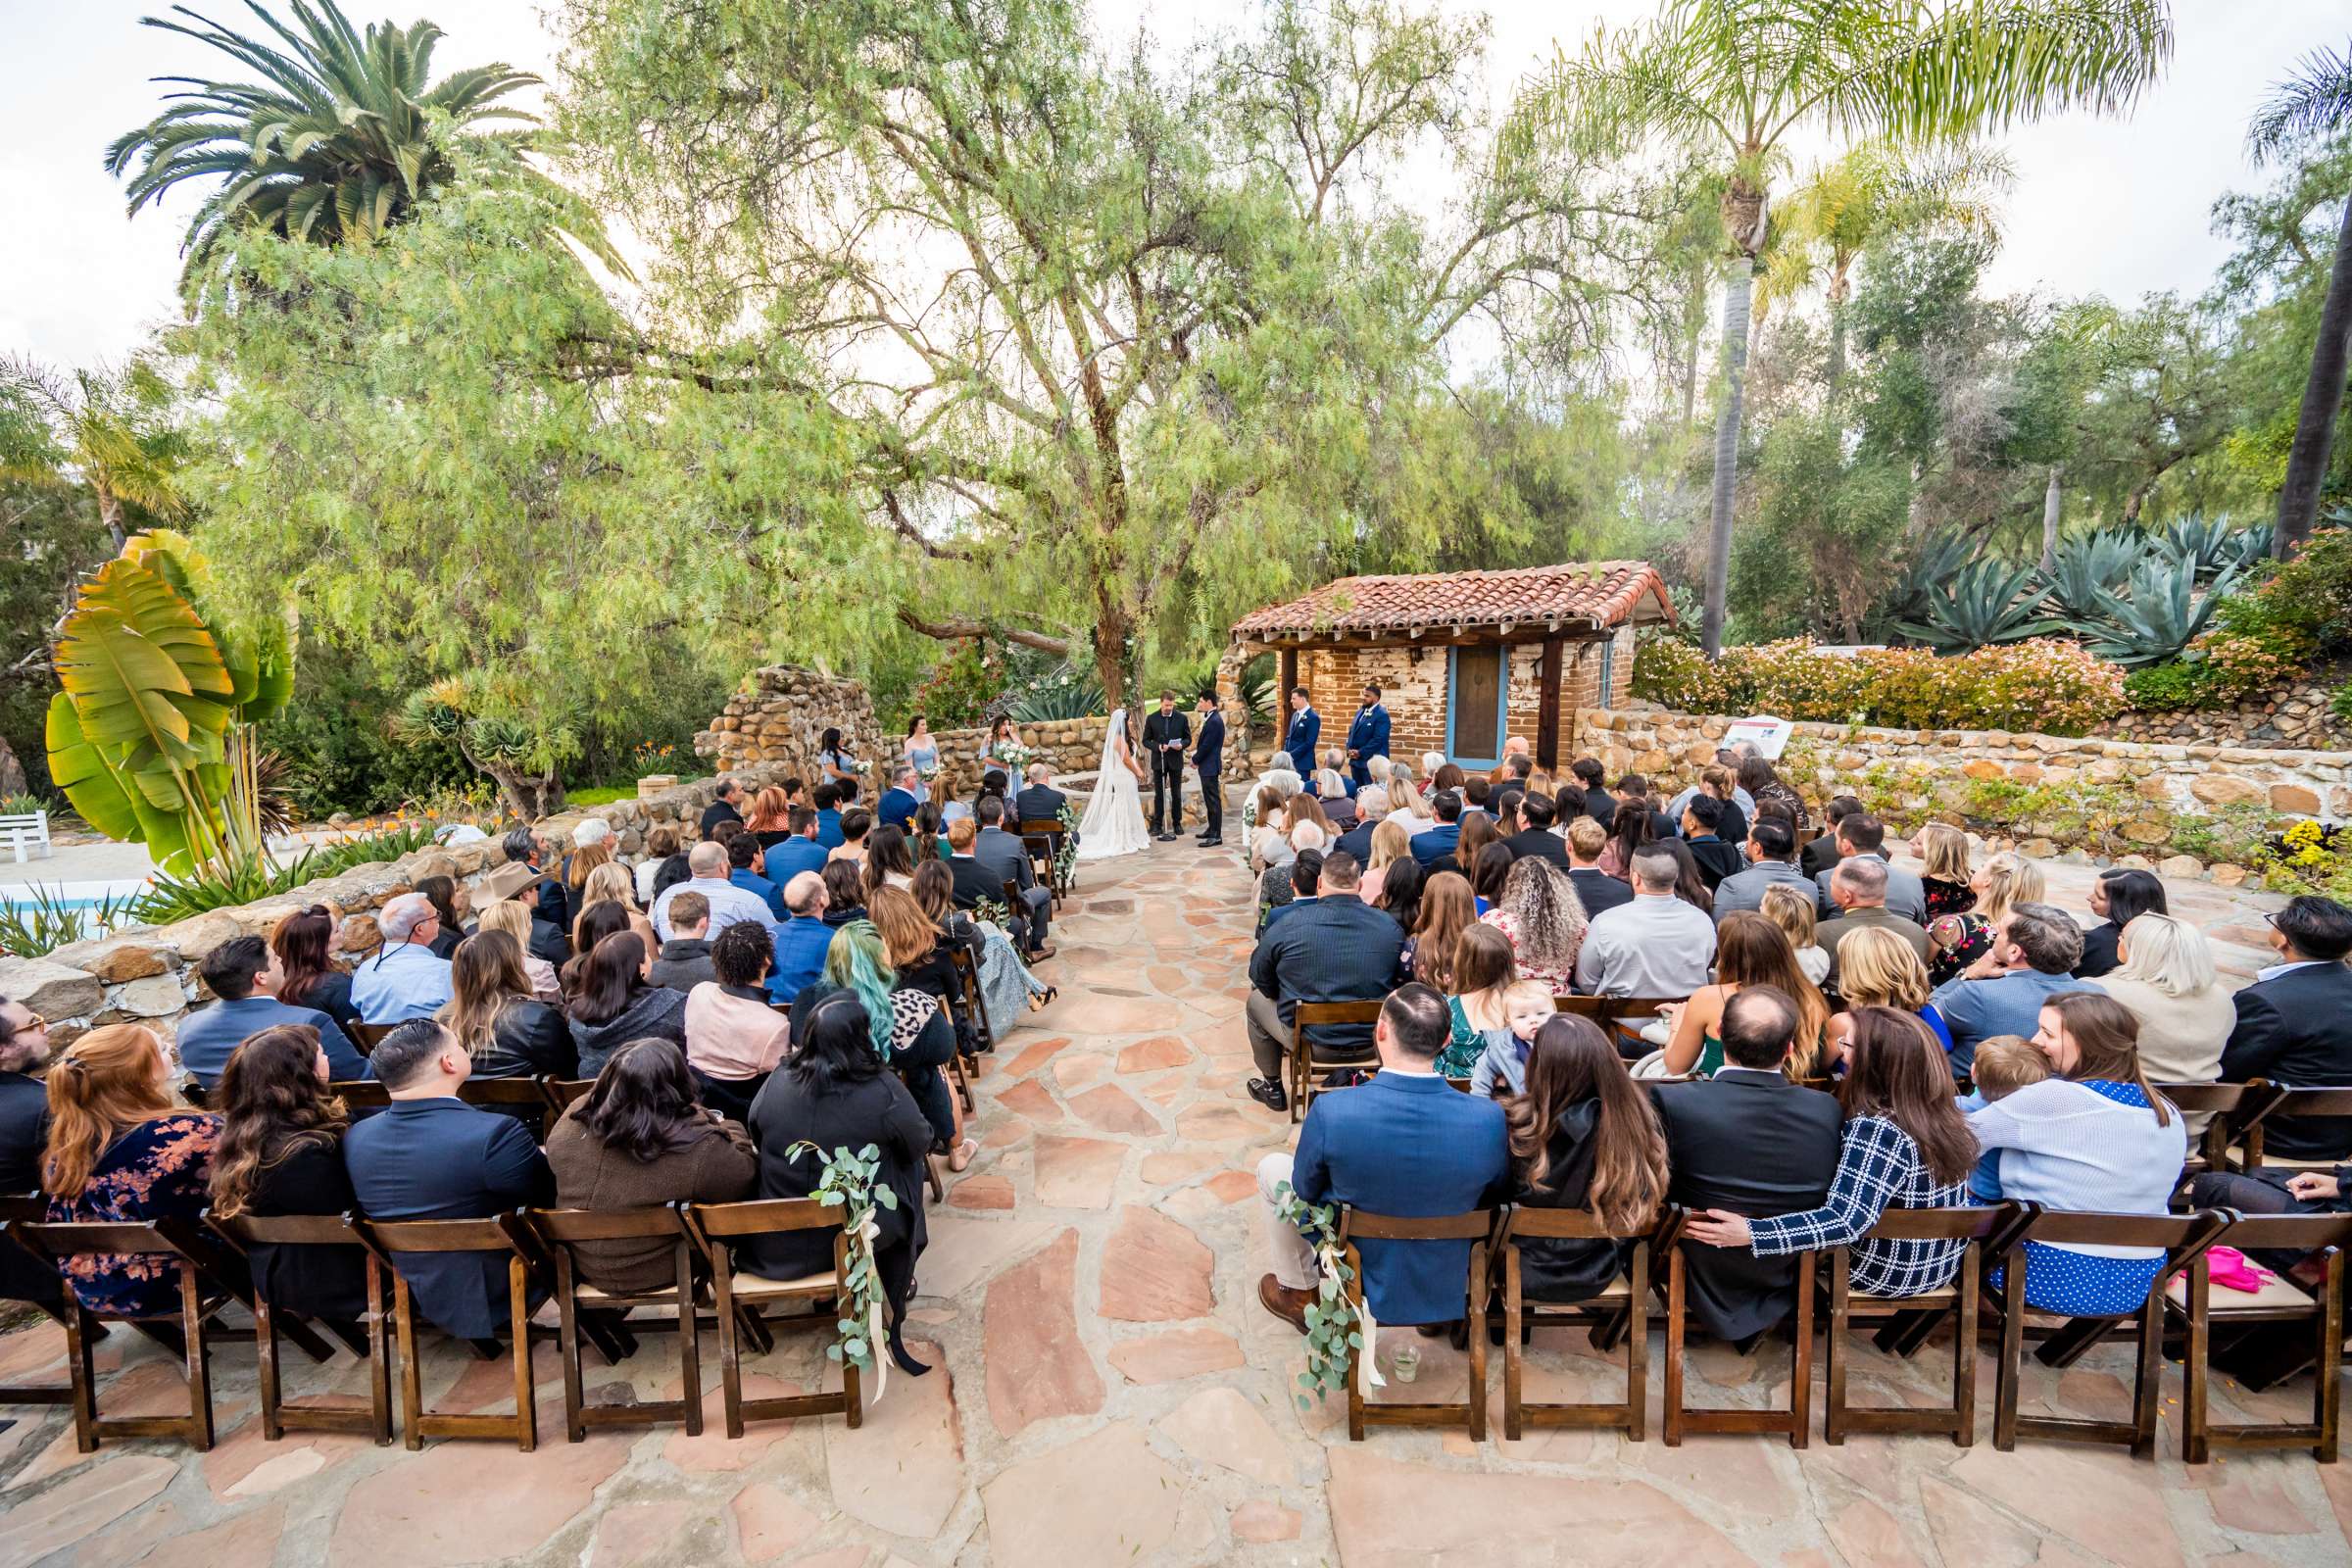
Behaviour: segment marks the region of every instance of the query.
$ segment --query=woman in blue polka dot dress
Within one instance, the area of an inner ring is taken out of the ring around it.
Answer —
[[[2043,1004],[2034,1044],[2049,1057],[2055,1076],[2020,1090],[1970,1114],[1969,1125],[1985,1152],[2000,1151],[2001,1196],[2065,1210],[2164,1215],[2186,1154],[2186,1133],[2181,1115],[2150,1088],[2138,1063],[2136,1017],[2102,992],[2053,994]],[[2137,1311],[2161,1268],[2163,1252],[2155,1249],[2029,1243],[2024,1246],[2027,1300],[2035,1308],[2069,1315],[2105,1317]]]

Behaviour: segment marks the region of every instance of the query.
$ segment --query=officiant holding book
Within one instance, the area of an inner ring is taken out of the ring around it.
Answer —
[[[1145,719],[1143,746],[1151,760],[1153,794],[1152,832],[1159,842],[1174,841],[1182,825],[1181,794],[1184,774],[1189,763],[1192,735],[1189,717],[1177,710],[1175,693],[1164,689],[1160,694],[1157,710]]]

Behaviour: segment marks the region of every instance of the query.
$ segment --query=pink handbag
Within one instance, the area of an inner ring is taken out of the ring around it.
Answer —
[[[2258,1294],[2276,1275],[2255,1265],[2238,1249],[2217,1246],[2207,1251],[2208,1272],[2211,1284],[2246,1294]]]

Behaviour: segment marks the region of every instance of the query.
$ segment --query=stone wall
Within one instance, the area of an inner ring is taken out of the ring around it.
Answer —
[[[815,757],[825,728],[839,727],[846,750],[867,764],[866,800],[875,797],[885,751],[866,689],[859,681],[829,676],[797,666],[775,665],[754,670],[716,717],[692,740],[695,754],[711,760],[716,772],[737,772],[756,766],[772,766],[774,778],[797,776],[812,782],[822,775]]]
[[[2227,710],[2129,712],[2097,727],[2096,733],[2106,738],[2143,742],[2248,748],[2337,749],[2352,747],[2352,727],[2333,717],[2328,707],[2336,683],[2308,679],[2263,694]]]
[[[394,861],[362,866],[259,903],[213,910],[190,920],[160,927],[132,927],[100,941],[72,944],[41,958],[0,957],[0,992],[51,1020],[51,1040],[61,1048],[90,1028],[109,1023],[139,1020],[171,1040],[190,1005],[209,998],[196,967],[211,951],[239,935],[268,935],[282,917],[316,903],[341,916],[359,916],[344,925],[345,946],[364,953],[377,943],[370,912],[434,873],[450,875],[471,889],[507,859],[497,839],[457,846],[422,850]],[[677,828],[685,842],[698,838],[699,816],[714,793],[715,779],[705,779],[656,792],[647,798],[588,808],[544,819],[533,827],[555,860],[570,849],[576,828],[592,816],[612,824],[622,858],[633,861],[642,855],[646,833],[664,822]],[[755,764],[733,771],[754,786],[786,776],[784,764]]]
[[[2352,819],[2352,753],[2151,743],[1993,731],[1921,731],[1807,722],[1796,724],[1779,769],[1816,807],[1837,793],[1856,793],[1907,830],[1931,816],[1977,828],[2001,827],[1989,836],[2040,855],[2078,849],[2096,855],[2141,853],[2189,860],[2167,868],[2177,875],[2214,864],[2218,881],[2243,881],[2244,870],[2230,862],[2269,827],[2298,818]],[[1594,755],[1612,776],[1640,771],[1669,795],[1694,780],[1733,718],[1640,709],[1576,712],[1571,756]],[[1982,813],[1988,802],[2015,806],[2023,819],[1995,824]]]
[[[1108,715],[1076,719],[1016,722],[1016,729],[1037,760],[1049,763],[1057,775],[1094,771],[1100,761]],[[979,754],[988,737],[987,728],[964,728],[934,732],[949,795],[967,799],[976,794],[984,772]],[[892,761],[904,744],[904,737],[892,738]]]

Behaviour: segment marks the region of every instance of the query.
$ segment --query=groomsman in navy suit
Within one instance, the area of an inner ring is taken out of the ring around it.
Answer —
[[[1205,819],[1200,842],[1204,848],[1222,843],[1222,748],[1225,736],[1225,722],[1213,697],[1203,693],[1198,700],[1200,722],[1193,757],[1202,794]]]
[[[1307,688],[1298,685],[1291,692],[1291,704],[1295,713],[1283,747],[1295,770],[1302,780],[1310,779],[1316,767],[1316,751],[1320,733],[1320,716],[1311,706]]]
[[[1347,745],[1349,769],[1353,782],[1359,790],[1371,781],[1368,760],[1375,756],[1385,757],[1389,754],[1391,725],[1390,716],[1381,702],[1381,688],[1368,683],[1364,688],[1364,701],[1350,724]]]

